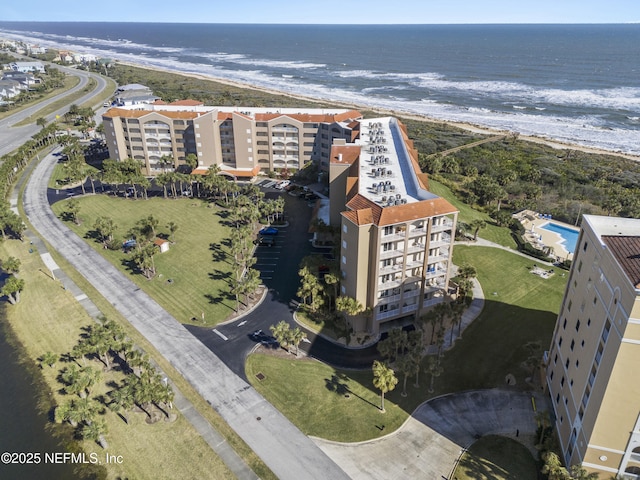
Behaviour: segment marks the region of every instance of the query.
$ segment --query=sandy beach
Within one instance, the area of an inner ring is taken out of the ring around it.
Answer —
[[[512,135],[517,134],[520,140],[541,144],[559,150],[574,150],[593,154],[614,156],[640,162],[640,156],[633,155],[602,149],[592,148],[576,144],[572,144],[535,136],[522,135],[518,132],[494,129],[480,125],[437,119],[426,116],[394,110],[387,110],[367,105],[357,104],[350,104],[335,101],[335,105],[358,110],[368,110],[378,112],[382,115],[386,115],[439,124],[444,124],[479,134],[495,136],[496,135]],[[326,103],[329,101],[266,88],[246,83],[236,82],[211,76],[155,67],[151,67],[131,62],[116,60],[116,63],[133,67],[170,73],[231,86],[240,89],[250,89],[276,95],[280,95],[316,103]]]

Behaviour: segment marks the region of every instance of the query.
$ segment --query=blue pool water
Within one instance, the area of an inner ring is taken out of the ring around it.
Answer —
[[[563,240],[561,242],[566,250],[573,255],[578,239],[579,231],[575,230],[553,223],[548,223],[540,227],[541,228],[553,232],[561,236]]]

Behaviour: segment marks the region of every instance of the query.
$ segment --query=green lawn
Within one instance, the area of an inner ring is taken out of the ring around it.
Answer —
[[[350,371],[338,370],[317,361],[308,359],[296,359],[292,354],[290,360],[264,354],[253,354],[248,357],[245,368],[247,376],[257,390],[306,434],[336,441],[351,442],[379,437],[393,431],[401,426],[408,416],[404,410],[389,400],[385,400],[385,413],[380,411],[380,393],[372,386],[372,375],[370,371]],[[386,395],[391,398],[399,397],[399,384],[396,392]],[[261,380],[256,379],[259,372],[265,377]]]
[[[445,372],[439,380],[447,392],[504,385],[504,379],[507,374],[512,373],[520,386],[529,374],[520,364],[530,355],[524,345],[528,342],[539,342],[541,353],[548,348],[568,277],[563,270],[556,269],[556,274],[547,279],[531,274],[528,269],[537,262],[503,250],[487,247],[455,246],[453,259],[455,264],[469,263],[475,266],[485,295],[485,306],[483,312],[463,333],[463,338],[456,342],[456,347],[445,355]]]
[[[413,386],[413,377],[407,383],[407,397],[401,397],[403,376],[398,374],[399,382],[395,390],[387,394],[384,433],[378,429],[380,414],[364,400],[345,399],[326,384],[334,376],[371,403],[377,404],[379,393],[372,385],[371,371],[357,371],[337,370],[317,362],[295,360],[293,356],[285,360],[266,355],[251,355],[246,364],[247,376],[255,388],[259,391],[305,433],[339,441],[360,441],[378,437],[398,427],[424,400],[447,393],[505,386],[505,376],[510,373],[516,377],[516,388],[528,388],[525,379],[532,373],[521,365],[530,354],[524,344],[536,341],[540,346],[537,354],[541,355],[548,347],[566,283],[560,269],[557,274],[546,280],[530,273],[528,268],[536,262],[496,248],[456,246],[454,250],[454,263],[467,262],[475,266],[486,297],[485,307],[482,313],[467,329],[452,351],[445,353],[443,362],[444,372],[435,381],[435,391],[431,394],[427,391],[430,381],[424,360],[418,388]],[[260,372],[267,377],[260,382],[255,375]]]
[[[123,456],[123,464],[112,463],[106,466],[108,480],[126,478],[149,479],[168,478],[233,478],[228,468],[206,443],[191,424],[180,414],[175,422],[160,422],[150,425],[145,422],[145,415],[141,413],[131,413],[129,426],[117,415],[107,409],[100,417],[105,420],[107,427],[106,439],[109,444],[109,454]],[[7,240],[0,245],[0,257],[4,259],[12,256],[21,260],[20,277],[26,282],[19,304],[6,306],[6,320],[11,330],[20,343],[24,364],[30,364],[46,352],[62,355],[70,351],[77,342],[86,327],[94,322],[69,290],[63,290],[60,284],[45,273],[46,267],[37,253],[30,253],[30,243],[16,240]],[[69,364],[60,360],[52,367],[46,366],[36,371],[46,383],[46,387],[39,386],[39,407],[47,413],[56,405],[66,402],[74,396],[64,394],[58,377],[60,371]],[[87,364],[101,371],[101,379],[92,391],[92,398],[98,398],[113,388],[107,383],[122,379],[122,373],[115,369],[105,373],[98,360],[88,360]],[[101,459],[106,454],[95,441],[78,441],[86,453],[95,452]],[[260,462],[250,462],[264,478],[274,478],[267,469],[258,469]],[[182,382],[178,374],[165,367],[167,374],[178,382]],[[50,425],[52,432],[57,435],[62,427]],[[254,455],[240,451],[249,462]],[[209,406],[196,405],[200,409],[211,410]],[[182,391],[190,396],[188,389],[181,386]],[[151,349],[145,345],[146,351],[155,356]],[[60,441],[64,443],[66,439],[62,437]]]
[[[482,438],[473,444],[462,457],[452,477],[458,480],[534,480],[538,479],[537,470],[537,465],[529,450],[517,441],[504,437],[492,435]]]
[[[451,190],[446,186],[432,179],[429,179],[429,190],[433,193],[447,200],[460,211],[458,220],[468,224],[472,221],[478,219],[484,220],[487,224],[486,228],[481,229],[478,236],[485,239],[515,250],[517,246],[512,237],[509,229],[492,224],[493,220],[485,213],[477,211],[457,198]]]
[[[69,221],[64,222],[116,266],[181,322],[190,323],[192,318],[198,319],[194,322],[200,324],[203,311],[207,325],[214,325],[224,320],[235,309],[235,300],[228,295],[229,289],[227,282],[232,272],[232,266],[228,259],[227,248],[221,245],[228,236],[229,228],[221,224],[220,210],[211,204],[197,199],[176,199],[152,198],[148,200],[136,200],[99,195],[90,195],[79,198],[81,226]],[[159,220],[158,236],[169,235],[168,222],[175,222],[179,228],[176,233],[176,241],[166,253],[158,254],[154,257],[158,275],[150,281],[138,273],[132,273],[129,256],[121,250],[115,251],[106,250],[90,236],[96,219],[101,216],[112,217],[118,226],[115,238],[124,239],[129,229],[139,220],[152,215]],[[64,218],[66,200],[53,205],[54,212]],[[214,256],[220,256],[219,261],[214,261]]]

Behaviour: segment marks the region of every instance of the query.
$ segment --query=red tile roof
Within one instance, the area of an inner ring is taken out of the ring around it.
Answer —
[[[601,236],[603,242],[607,245],[614,256],[635,288],[640,289],[640,236]]]

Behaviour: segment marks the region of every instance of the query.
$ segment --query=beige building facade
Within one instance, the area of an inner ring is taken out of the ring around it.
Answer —
[[[640,376],[638,368],[640,364],[640,220],[600,216],[584,215],[569,280],[549,351],[546,356],[547,370],[547,382],[556,417],[555,425],[566,465],[581,464],[591,470],[600,472],[602,478],[618,475],[622,478],[633,479],[640,478]]]
[[[357,299],[368,311],[352,320],[353,330],[376,333],[414,321],[425,309],[443,301],[448,288],[450,267],[458,210],[445,200],[429,192],[427,175],[421,173],[417,160],[417,153],[407,136],[405,127],[393,117],[362,120],[358,129],[359,135],[354,142],[334,141],[329,170],[330,192],[330,222],[341,231],[340,257],[341,283],[341,294]]]
[[[353,139],[353,127],[362,116],[355,110],[241,108],[205,106],[197,101],[186,100],[167,104],[160,102],[149,105],[135,105],[108,109],[103,115],[104,132],[110,158],[121,160],[132,158],[142,162],[144,174],[152,176],[184,165],[189,154],[197,157],[197,168],[204,172],[214,164],[234,176],[251,176],[272,171],[293,173],[314,160],[326,170],[333,139]]]

